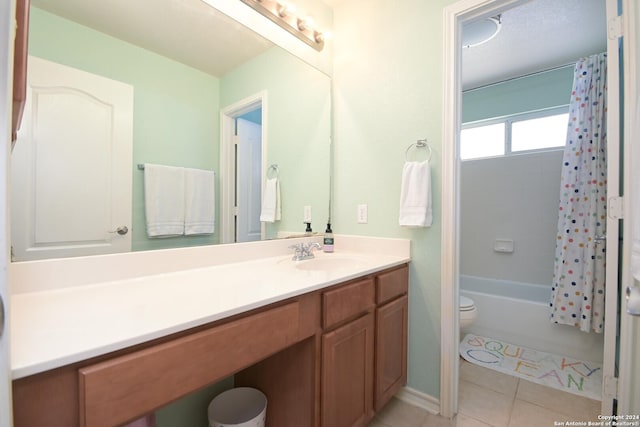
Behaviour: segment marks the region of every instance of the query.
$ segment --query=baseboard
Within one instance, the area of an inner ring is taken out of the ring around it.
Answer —
[[[395,397],[405,402],[424,409],[433,414],[440,414],[440,403],[439,399],[415,389],[405,386],[395,395]]]

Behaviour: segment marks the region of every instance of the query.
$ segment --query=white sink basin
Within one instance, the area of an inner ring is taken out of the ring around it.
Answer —
[[[366,267],[367,263],[366,259],[350,256],[344,256],[327,254],[328,255],[311,259],[295,262],[295,268],[310,271],[333,271],[357,268]]]

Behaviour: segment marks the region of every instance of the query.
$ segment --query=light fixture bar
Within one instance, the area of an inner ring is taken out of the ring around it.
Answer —
[[[322,32],[314,29],[309,21],[305,18],[298,17],[291,9],[292,9],[287,3],[283,3],[273,0],[240,0],[255,10],[316,50],[321,51],[324,47],[324,36]]]

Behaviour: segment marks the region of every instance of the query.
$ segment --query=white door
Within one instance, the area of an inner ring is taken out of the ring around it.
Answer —
[[[239,118],[236,120],[237,126],[237,162],[236,195],[237,199],[236,230],[236,242],[256,241],[261,239],[261,224],[260,219],[262,191],[262,155],[261,126],[257,124],[244,119]]]
[[[16,261],[122,252],[130,250],[132,160],[133,86],[59,64],[30,56],[28,64],[28,89],[23,121],[12,156],[12,217],[11,240]]]

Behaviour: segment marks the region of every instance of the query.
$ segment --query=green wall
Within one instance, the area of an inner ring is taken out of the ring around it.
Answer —
[[[334,187],[334,233],[411,239],[412,261],[410,265],[408,386],[436,398],[440,395],[440,300],[441,288],[452,284],[440,282],[441,246],[441,174],[443,94],[442,60],[443,56],[443,8],[455,0],[403,0],[401,8],[397,2],[381,0],[351,0],[337,4],[334,9]],[[405,228],[398,225],[401,176],[406,148],[417,140],[427,138],[433,152],[431,162],[434,222],[430,228]],[[357,224],[357,206],[360,202],[368,204],[369,215],[368,224]],[[336,249],[341,243],[336,238]]]
[[[219,242],[217,223],[215,234],[207,236],[186,236],[167,239],[148,239],[146,235],[143,195],[143,172],[136,168],[137,163],[154,163],[219,171],[219,82],[217,78],[136,46],[49,13],[32,6],[30,20],[29,54],[126,83],[134,87],[133,163],[131,172],[133,176],[133,202],[132,250],[141,250],[209,244]]]
[[[232,71],[221,78],[221,109],[265,90],[267,94],[266,119],[267,125],[267,166],[278,163],[283,212],[282,220],[274,224],[267,224],[267,238],[276,237],[277,231],[303,232],[303,206],[311,205],[314,231],[323,231],[328,217],[330,154],[331,81],[329,77],[281,49],[274,47]]]
[[[198,391],[190,394],[179,400],[156,411],[156,417],[157,427],[204,427],[209,426],[207,409],[210,402],[219,394],[229,389],[233,388],[233,377],[230,377],[215,384]]]
[[[562,68],[512,80],[482,88],[466,91],[463,94],[462,119],[463,123],[521,113],[569,104],[573,80],[573,66]]]

